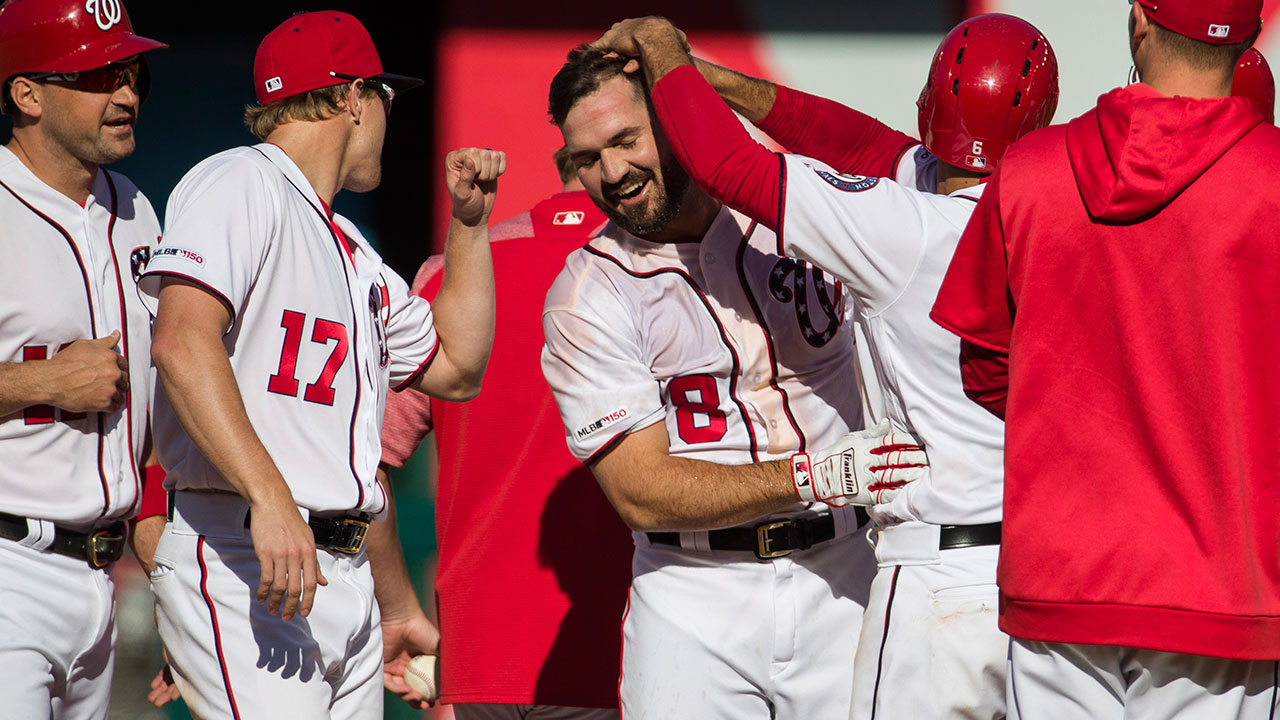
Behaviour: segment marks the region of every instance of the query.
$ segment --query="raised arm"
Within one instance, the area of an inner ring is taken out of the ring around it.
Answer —
[[[440,339],[439,353],[413,387],[434,397],[454,401],[469,400],[477,395],[492,346],[495,318],[495,297],[492,260],[489,247],[488,222],[496,198],[497,178],[506,171],[505,153],[485,149],[466,148],[450,152],[446,158],[446,179],[452,203],[452,214],[445,254],[444,279],[432,307],[436,331]]]
[[[663,18],[643,18],[619,22],[604,36],[592,44],[593,48],[639,57],[650,88],[654,110],[661,123],[669,145],[680,163],[699,185],[731,207],[776,230],[779,222],[781,166],[777,155],[753,140],[730,110],[694,68],[682,33]]]
[[[865,114],[834,101],[744,74],[694,57],[695,67],[729,106],[790,151],[817,159],[842,172],[892,178],[903,154],[919,144],[916,140]]]

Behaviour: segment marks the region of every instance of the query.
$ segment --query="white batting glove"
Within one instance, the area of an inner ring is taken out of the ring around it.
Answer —
[[[929,462],[922,443],[914,434],[894,432],[887,418],[869,429],[849,433],[831,446],[814,453],[797,452],[792,458],[792,473],[797,495],[807,502],[821,502],[838,507],[850,504],[866,506],[891,501],[902,487],[921,478]]]

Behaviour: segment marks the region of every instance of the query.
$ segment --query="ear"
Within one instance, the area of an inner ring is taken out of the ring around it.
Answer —
[[[1145,10],[1139,2],[1134,2],[1132,8],[1133,42],[1138,43],[1147,38],[1151,30],[1150,25],[1150,21],[1146,14]]]
[[[364,99],[362,96],[364,81],[359,79],[353,81],[348,85],[347,102],[348,111],[351,115],[353,121],[356,125],[360,123],[364,112]]]
[[[39,118],[42,114],[41,96],[43,91],[42,87],[23,76],[17,76],[10,84],[9,92],[13,105],[22,113],[33,118]]]

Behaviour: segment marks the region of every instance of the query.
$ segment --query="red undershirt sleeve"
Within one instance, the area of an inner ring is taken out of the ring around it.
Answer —
[[[724,203],[775,231],[780,214],[782,166],[778,155],[755,141],[728,107],[691,64],[674,69],[661,79],[652,90],[653,105],[672,151],[697,184]]]
[[[769,114],[756,125],[789,151],[817,159],[844,173],[893,178],[903,154],[920,143],[908,135],[893,129],[874,118],[834,101],[778,85],[776,98]]]
[[[982,347],[961,339],[961,374],[965,395],[1003,421],[1004,418],[1009,385],[1008,372],[1008,354]]]

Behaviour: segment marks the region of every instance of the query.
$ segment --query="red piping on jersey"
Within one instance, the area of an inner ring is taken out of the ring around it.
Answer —
[[[178,272],[167,270],[156,270],[152,271],[144,272],[143,277],[151,276],[155,276],[159,277],[166,276],[178,278],[184,280],[201,288],[211,294],[225,305],[234,324],[237,314],[230,300],[218,290],[200,279]]]
[[[121,346],[125,359],[129,357],[129,337],[125,298],[118,260],[114,242],[113,232],[118,210],[118,194],[109,172],[104,170],[103,175],[109,188],[111,204],[107,236],[113,267],[116,277],[120,308],[121,332]],[[139,472],[139,466],[134,447],[132,415],[132,386],[129,392],[125,393],[125,410],[127,445],[131,471],[135,481],[135,498],[126,515],[133,515],[136,508],[140,507],[142,496],[142,484]]]
[[[436,341],[428,355],[420,365],[417,370],[404,381],[391,389],[397,393],[402,391],[413,383],[424,373],[425,373],[436,357],[440,342],[438,334],[437,333]]]
[[[332,219],[333,212],[330,207],[323,199],[318,198],[323,208],[328,224],[335,237],[337,238],[351,263],[353,270],[355,267],[355,258],[350,243],[345,235]]]
[[[798,453],[806,450],[807,441],[795,418],[789,405],[789,395],[778,383],[778,368],[773,340],[761,309],[754,296],[747,280],[745,269],[745,257],[751,236],[759,225],[754,221],[741,241],[737,255],[737,272],[742,287],[764,336],[771,369],[770,386],[780,394],[785,415],[799,439]]]
[[[783,235],[785,226],[784,222],[786,190],[788,177],[785,157],[779,153],[777,157],[779,164],[779,185],[776,215],[776,236],[777,254],[785,257],[785,249]]]
[[[92,292],[89,277],[82,258],[74,241],[68,232],[55,221],[34,207],[5,183],[0,181],[0,185],[28,209],[53,227],[61,234],[67,243],[77,263],[82,275],[86,299],[89,309],[89,319],[92,337],[97,338],[97,333]],[[104,465],[104,452],[105,438],[104,413],[97,413],[98,453],[98,467],[104,500],[103,510],[99,517],[105,516],[110,506],[110,491]]]
[[[599,449],[583,462],[589,466],[594,463],[607,452],[613,448],[628,431],[622,431],[616,434]]]
[[[621,643],[620,642],[618,693],[619,720],[623,720],[622,711],[622,686],[624,679],[623,669],[625,656],[625,625],[631,609],[631,589],[629,588],[626,608],[622,620],[620,627]]]
[[[200,590],[209,612],[217,657],[231,711],[235,720],[240,720],[240,716],[231,685],[228,668],[225,659],[215,605],[207,589],[208,569],[203,556],[205,537],[201,534],[198,538],[197,551],[197,558],[201,571]]]
[[[352,411],[349,434],[349,467],[357,487],[358,495],[356,508],[363,508],[365,501],[365,491],[356,464],[355,454],[357,421],[362,394],[360,374],[361,365],[358,338],[358,316],[352,295],[350,274],[346,270],[346,263],[340,258],[340,263],[343,267],[343,278],[348,291],[348,300],[350,304],[352,321],[351,334],[352,369],[355,383],[355,396]],[[329,229],[336,250],[342,253],[351,253],[341,238],[341,233],[327,215],[314,206],[296,184],[277,166],[282,175],[319,215]],[[355,273],[354,258],[351,255],[352,273]]]
[[[681,270],[674,268],[665,268],[645,273],[629,269],[619,260],[596,248],[589,245],[583,248],[588,252],[610,261],[619,267],[624,272],[639,279],[650,279],[662,274],[674,274],[684,279],[701,301],[718,330],[724,345],[729,351],[732,361],[732,374],[729,379],[730,397],[741,413],[750,442],[749,452],[753,462],[759,462],[757,446],[753,422],[744,405],[736,393],[738,375],[742,366],[737,354],[729,340],[728,334],[716,315],[705,295],[690,276]]]

